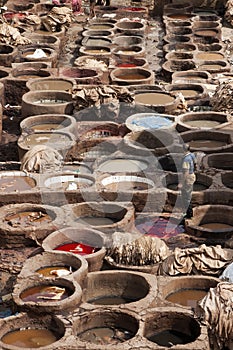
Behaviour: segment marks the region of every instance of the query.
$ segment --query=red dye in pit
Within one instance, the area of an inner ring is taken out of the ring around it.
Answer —
[[[59,250],[74,253],[74,254],[85,255],[91,254],[97,251],[98,250],[94,247],[80,243],[76,242],[72,243],[69,243],[62,245],[59,246],[54,249],[55,250]]]
[[[154,218],[154,219],[147,220],[149,219],[140,220],[140,223],[136,225],[137,230],[144,234],[152,235],[158,237],[162,239],[167,239],[171,237],[173,237],[179,234],[184,232],[184,226],[173,222],[171,220],[163,218]]]

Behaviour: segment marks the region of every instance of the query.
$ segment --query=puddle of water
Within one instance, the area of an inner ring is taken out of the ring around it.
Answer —
[[[41,302],[55,302],[63,300],[67,298],[71,295],[71,291],[65,287],[53,286],[46,286],[40,285],[42,286],[37,286],[27,289],[21,293],[20,298],[25,302],[36,302],[34,303]]]
[[[133,337],[133,334],[127,330],[119,328],[101,327],[96,327],[83,332],[77,336],[83,341],[88,342],[90,342],[99,345],[110,344],[114,345],[115,344],[121,343]]]
[[[53,343],[58,340],[57,339],[55,335],[50,331],[46,329],[33,329],[29,328],[31,329],[25,329],[12,331],[4,335],[1,339],[2,342],[6,344],[11,345],[22,348],[39,348]]]

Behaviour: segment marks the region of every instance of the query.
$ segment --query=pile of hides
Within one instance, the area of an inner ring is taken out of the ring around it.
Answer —
[[[21,36],[21,35],[17,28],[14,27],[4,22],[0,24],[0,42],[5,44],[14,45],[23,45],[30,44],[31,42],[31,40],[25,37]]]
[[[110,257],[114,263],[119,264],[135,266],[144,266],[153,265],[163,260],[169,256],[170,252],[165,242],[160,239],[156,237],[144,235],[128,243],[123,244],[118,246],[114,246],[108,250],[107,254],[109,259]]]
[[[93,58],[85,57],[84,56],[79,58],[78,58],[75,63],[77,62],[78,68],[82,69],[87,68],[85,69],[90,69],[90,68],[95,70],[104,71],[102,72],[108,71],[108,67],[106,63],[104,61]]]
[[[182,274],[202,274],[215,275],[219,276],[222,271],[226,266],[232,262],[233,256],[233,250],[229,249],[223,249],[220,245],[214,246],[207,246],[203,244],[196,248],[192,248],[184,249],[176,248],[173,253],[165,260],[161,263],[159,271],[161,275],[168,275],[172,276]]]
[[[233,284],[228,282],[220,282],[216,288],[211,288],[207,295],[200,301],[198,311],[201,317],[207,325],[209,331],[209,335],[211,350],[217,350],[221,349],[225,346],[230,349],[233,349],[233,288]]]
[[[119,114],[120,103],[131,103],[133,100],[131,94],[126,87],[120,87],[114,86],[112,87],[103,85],[91,88],[80,88],[76,87],[73,91],[73,96],[74,107],[77,112],[86,108],[94,106],[96,115],[99,119],[103,117],[108,116],[108,120],[112,118],[117,119]]]
[[[64,6],[62,7],[56,7],[56,6],[52,8],[52,9],[46,16],[42,18],[42,23],[43,25],[46,29],[47,30],[51,32],[55,32],[60,31],[62,27],[68,28],[69,26],[72,21],[72,10],[69,8]]]
[[[233,91],[233,83],[225,82],[218,86],[211,100],[212,110],[218,112],[225,112],[232,113],[233,111],[233,101],[232,97]]]
[[[59,152],[54,149],[44,145],[38,145],[36,146],[35,146],[24,155],[21,162],[21,166],[20,170],[25,172],[40,173],[55,171],[59,171],[62,167],[63,159]]]
[[[226,9],[224,17],[227,22],[232,25],[233,25],[233,0],[228,0],[226,4]]]

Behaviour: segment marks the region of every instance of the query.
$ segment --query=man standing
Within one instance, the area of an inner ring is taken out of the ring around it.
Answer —
[[[185,144],[183,145],[184,155],[184,156],[182,160],[182,173],[181,180],[178,185],[178,189],[181,190],[182,201],[183,211],[183,218],[191,218],[193,215],[191,200],[192,198],[193,185],[196,179],[195,172],[196,165],[195,162],[195,155],[192,153],[190,151],[189,145]]]

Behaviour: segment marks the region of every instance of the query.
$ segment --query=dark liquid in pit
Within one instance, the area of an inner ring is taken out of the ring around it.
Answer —
[[[192,336],[191,336],[175,330],[164,330],[164,331],[157,333],[156,333],[147,339],[159,345],[164,346],[169,348],[177,344],[186,344],[193,341],[194,340]]]
[[[71,295],[71,291],[64,287],[54,286],[46,286],[40,285],[42,286],[38,286],[30,288],[26,290],[21,293],[20,298],[25,302],[55,302],[60,301],[65,299]]]
[[[83,341],[92,343],[100,345],[107,344],[112,344],[112,345],[124,342],[124,341],[128,340],[133,337],[133,334],[129,331],[124,329],[112,327],[113,328],[107,327],[97,327],[85,331],[78,335],[79,339]]]

